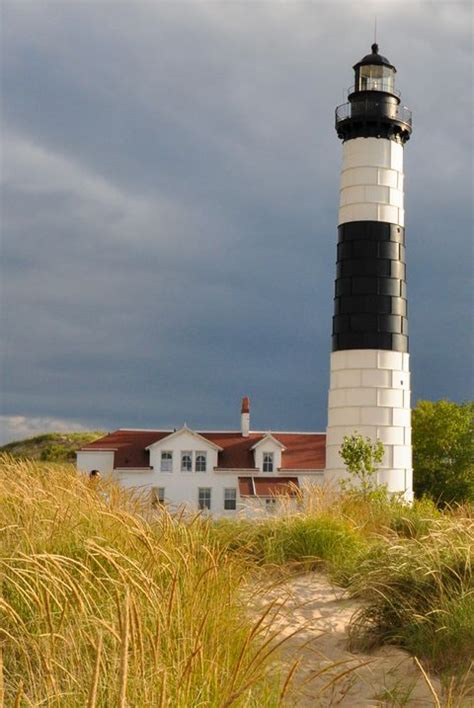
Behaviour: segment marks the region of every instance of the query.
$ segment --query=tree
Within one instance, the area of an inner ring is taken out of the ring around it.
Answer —
[[[349,486],[353,489],[359,489],[362,493],[363,497],[367,497],[369,493],[375,490],[377,486],[377,477],[376,479],[377,466],[382,460],[384,452],[384,448],[383,443],[378,439],[375,443],[368,437],[365,438],[356,432],[349,436],[345,436],[339,453],[345,464],[348,472],[351,478],[351,483],[348,485],[346,480],[342,480],[341,484],[346,490]]]
[[[412,413],[412,432],[414,479],[414,490],[417,497],[428,496],[440,505],[458,502],[474,501],[474,401],[458,404],[446,400],[434,401],[419,401]]]

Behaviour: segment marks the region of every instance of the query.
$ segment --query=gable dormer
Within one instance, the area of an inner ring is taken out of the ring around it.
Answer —
[[[286,448],[281,442],[270,433],[266,433],[251,449],[254,455],[255,467],[261,472],[267,474],[275,473],[282,467],[282,453]]]
[[[212,471],[217,465],[218,454],[222,448],[185,425],[181,428],[173,432],[147,447],[150,454],[150,464],[156,472],[171,473],[190,473],[195,472],[204,473]]]

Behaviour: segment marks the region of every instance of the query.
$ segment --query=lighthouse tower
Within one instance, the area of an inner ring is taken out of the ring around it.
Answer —
[[[386,451],[378,473],[380,484],[386,484],[389,492],[402,492],[407,500],[412,499],[412,478],[410,386],[407,317],[403,174],[403,149],[411,133],[411,113],[400,104],[400,97],[394,86],[396,68],[378,52],[378,44],[372,44],[372,51],[354,66],[355,78],[346,103],[336,108],[336,131],[343,144],[343,160],[341,173],[337,255],[328,414],[326,467],[329,479],[338,479],[346,474],[339,452],[344,436],[356,432],[382,442]]]

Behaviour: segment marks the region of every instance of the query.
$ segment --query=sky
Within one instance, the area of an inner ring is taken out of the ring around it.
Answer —
[[[251,428],[263,430],[326,430],[326,417],[341,145],[334,130],[334,110],[353,81],[352,66],[371,49],[376,15],[379,49],[395,66],[403,103],[413,110],[414,133],[405,150],[407,263],[413,400],[448,398],[459,402],[472,397],[473,189],[472,3],[468,2],[400,2],[396,0],[309,2],[159,2],[2,0],[2,207],[1,323],[2,357],[0,440],[7,441],[51,430],[177,427],[185,423],[197,429],[238,429],[241,396],[251,397]]]

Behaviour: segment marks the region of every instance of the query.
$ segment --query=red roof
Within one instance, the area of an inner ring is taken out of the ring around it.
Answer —
[[[282,454],[282,469],[298,470],[311,469],[324,469],[326,464],[326,435],[322,433],[272,433],[272,435],[284,445],[286,449]]]
[[[124,430],[120,429],[83,447],[81,451],[106,449],[115,451],[114,467],[128,468],[149,467],[149,452],[146,447],[172,434],[174,430],[162,431]],[[285,448],[282,452],[282,470],[290,470],[325,469],[325,435],[320,433],[272,433],[272,436],[283,444]],[[240,431],[236,432],[201,432],[200,435],[223,449],[218,455],[218,469],[255,469],[252,447],[266,436],[266,432],[250,433],[248,437],[243,437]]]
[[[103,449],[115,450],[114,463],[114,468],[137,468],[149,466],[149,451],[144,448],[169,435],[171,431],[152,431],[124,430],[120,429],[109,434],[81,448],[81,451],[91,451]]]
[[[298,481],[298,477],[238,477],[240,496],[270,497],[283,494],[293,496],[297,495],[295,487],[299,487]]]

